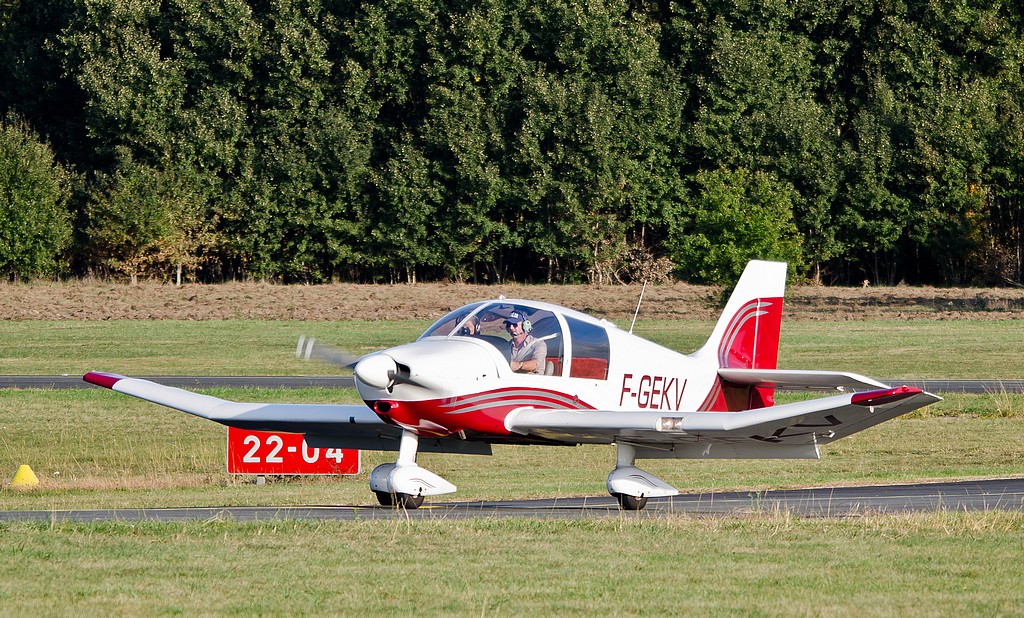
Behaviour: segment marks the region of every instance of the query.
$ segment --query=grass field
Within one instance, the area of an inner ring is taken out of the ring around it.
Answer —
[[[511,615],[531,614],[674,615],[682,613],[779,615],[1011,615],[1024,606],[1016,564],[1024,553],[1024,516],[1020,513],[947,513],[812,520],[777,512],[739,518],[635,517],[625,514],[595,521],[519,520],[232,523],[220,520],[182,524],[0,524],[0,615],[120,614]],[[33,492],[0,491],[1,509],[43,509],[227,505],[369,504],[368,471],[394,455],[364,452],[362,473],[356,477],[283,479],[257,487],[224,471],[224,429],[218,425],[101,389],[75,391],[0,390],[0,473],[10,478],[18,464],[30,463],[42,482]],[[328,374],[332,368],[300,363],[292,356],[297,335],[310,334],[360,352],[415,338],[427,323],[405,321],[385,330],[374,322],[119,322],[0,322],[0,373],[76,373],[97,369],[139,374]],[[826,447],[821,461],[649,461],[645,467],[685,491],[748,489],[1015,475],[1024,474],[1024,396],[996,393],[957,397]],[[832,322],[785,324],[780,363],[789,367],[846,369],[878,377],[1022,377],[1016,322]],[[493,457],[422,455],[421,463],[459,485],[458,500],[604,494],[604,479],[615,459],[612,447],[498,447]],[[270,401],[355,402],[355,391],[224,389],[210,392],[226,398]],[[708,334],[709,322],[644,322],[636,330],[673,348],[692,349]]]
[[[430,324],[425,321],[390,322],[383,329],[380,322],[270,322],[245,320],[203,321],[48,321],[0,322],[0,374],[81,374],[94,369],[140,375],[283,375],[330,374],[338,370],[327,365],[301,362],[294,357],[297,338],[304,334],[360,354],[413,340]],[[1018,321],[921,320],[917,321],[784,322],[780,347],[780,366],[791,368],[824,368],[858,372],[878,378],[1024,378],[1024,362],[1020,361],[1024,330]],[[713,328],[711,321],[640,321],[634,332],[673,349],[690,352],[700,346]]]
[[[8,525],[0,528],[0,613],[7,615],[463,615],[467,616],[646,615],[723,615],[990,616],[1019,614],[1024,598],[1017,564],[1024,550],[1024,515],[993,513],[976,514],[949,513],[842,520],[802,520],[775,513],[749,519],[631,518],[579,521],[488,520],[327,523],[287,521],[241,524],[214,521],[185,524]]]

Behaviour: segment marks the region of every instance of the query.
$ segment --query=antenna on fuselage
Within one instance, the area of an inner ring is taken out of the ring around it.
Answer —
[[[640,308],[643,298],[647,283],[646,280],[643,285],[634,316],[629,330],[629,334],[632,334],[635,324]]]

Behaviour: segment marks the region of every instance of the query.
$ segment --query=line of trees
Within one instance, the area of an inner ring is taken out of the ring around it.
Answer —
[[[827,283],[1021,283],[1024,152],[1024,8],[1015,0],[373,0],[4,0],[0,2],[0,275],[12,279],[90,274],[212,281],[240,278],[289,281],[624,281],[674,276],[693,281],[728,282],[752,256],[788,260],[798,272]]]

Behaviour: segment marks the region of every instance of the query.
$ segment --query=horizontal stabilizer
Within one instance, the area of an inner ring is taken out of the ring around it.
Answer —
[[[774,388],[788,390],[849,391],[888,389],[890,386],[876,380],[855,373],[811,370],[745,369],[720,368],[717,373],[724,380],[737,385]]]

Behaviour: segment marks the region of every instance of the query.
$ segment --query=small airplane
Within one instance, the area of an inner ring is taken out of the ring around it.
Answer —
[[[818,458],[821,446],[942,399],[914,387],[888,385],[854,373],[776,369],[787,264],[754,260],[748,264],[707,342],[691,355],[673,351],[580,312],[546,303],[501,298],[464,305],[441,318],[415,341],[356,358],[334,355],[339,364],[354,364],[354,381],[364,405],[241,403],[109,373],[91,372],[83,380],[229,426],[252,430],[302,433],[310,447],[397,451],[397,461],[380,465],[371,472],[369,486],[383,506],[419,508],[425,497],[456,492],[456,485],[416,464],[418,451],[491,455],[492,444],[577,445],[587,443],[616,445],[616,462],[605,483],[624,510],[642,510],[650,498],[677,495],[678,489],[635,465],[638,459],[685,458]],[[775,389],[831,391],[832,395],[774,406]],[[313,344],[306,345],[306,356],[315,356]]]

